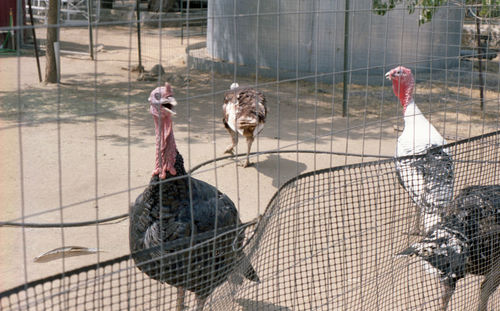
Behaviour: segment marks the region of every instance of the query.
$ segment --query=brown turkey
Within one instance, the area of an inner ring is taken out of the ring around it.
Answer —
[[[158,281],[167,283],[177,288],[176,310],[184,310],[185,289],[194,292],[197,300],[197,310],[202,310],[206,300],[216,287],[226,281],[230,273],[238,267],[246,278],[259,283],[258,276],[243,252],[244,226],[241,222],[234,204],[227,196],[208,183],[198,180],[187,175],[183,163],[183,158],[176,148],[171,117],[177,104],[170,86],[167,82],[164,87],[154,89],[149,97],[150,109],[154,119],[156,136],[156,163],[150,183],[130,208],[130,226],[129,239],[132,256],[138,268],[152,278]]]
[[[234,154],[234,148],[238,142],[238,134],[245,136],[247,143],[247,153],[246,160],[242,166],[246,167],[250,165],[249,156],[252,144],[256,136],[263,130],[267,113],[266,99],[263,93],[252,88],[240,87],[237,83],[233,83],[229,91],[225,92],[223,108],[223,122],[226,129],[231,136],[232,142],[224,152]]]

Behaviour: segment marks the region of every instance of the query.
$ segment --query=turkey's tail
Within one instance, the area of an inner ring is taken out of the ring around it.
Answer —
[[[237,272],[231,275],[229,279],[233,284],[241,285],[243,282],[243,277],[244,277],[249,280],[260,284],[260,280],[254,268],[251,264],[249,260],[245,255],[244,253],[240,253],[240,262],[238,263],[238,267],[235,272]]]
[[[253,116],[243,116],[239,118],[238,117],[237,123],[238,121],[238,128],[242,129],[243,130],[248,130],[253,131],[253,130],[258,124],[258,119]]]
[[[244,273],[245,278],[246,278],[251,281],[258,283],[260,283],[260,280],[254,268],[251,264],[247,257],[244,257],[243,262],[245,268]]]

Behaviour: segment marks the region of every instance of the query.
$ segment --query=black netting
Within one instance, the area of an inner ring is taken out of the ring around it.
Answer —
[[[231,268],[235,270],[212,294],[205,303],[204,310],[436,310],[440,308],[445,290],[440,281],[418,257],[401,257],[396,255],[414,243],[427,238],[411,234],[417,226],[420,210],[400,184],[396,175],[394,159],[332,168],[303,174],[287,182],[275,195],[257,224],[236,230],[245,230],[246,238],[244,252],[257,272],[260,284],[241,277],[247,259],[242,259]],[[89,266],[21,286],[0,294],[1,310],[170,310],[176,307],[176,289],[172,286],[154,281],[137,269],[128,255],[95,265]],[[468,196],[466,190],[479,193],[468,205],[489,206],[486,212],[475,211],[466,215],[456,213],[445,231],[451,231],[457,223],[467,221],[467,231],[462,241],[471,245],[483,245],[480,251],[473,249],[461,256],[489,256],[488,260],[477,260],[493,266],[493,281],[488,286],[494,288],[500,269],[500,202],[487,200],[489,191],[494,192],[496,188],[469,188],[474,186],[500,185],[499,131],[449,145],[449,152],[454,164],[455,196]],[[469,273],[475,269],[465,266],[464,275],[455,275],[457,283],[447,310],[475,310],[480,300],[480,285],[484,277]],[[217,254],[217,241],[207,240],[205,244],[170,256],[180,256],[205,249],[210,254]],[[489,227],[488,235],[472,238],[466,235],[475,230],[470,224]],[[489,310],[496,310],[500,304],[500,294],[498,290],[489,297]],[[194,295],[187,292],[185,305],[191,308],[197,306]],[[456,208],[461,211],[464,200],[458,200]],[[220,239],[235,235],[225,233]]]

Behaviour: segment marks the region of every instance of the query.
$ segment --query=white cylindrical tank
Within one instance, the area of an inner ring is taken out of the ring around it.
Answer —
[[[340,73],[344,70],[344,36],[345,0],[208,0],[207,52],[211,57],[251,68],[258,66],[269,70],[292,75]],[[366,73],[366,69],[373,73],[382,73],[396,65],[402,64],[417,70],[439,69],[457,63],[460,47],[463,8],[451,3],[439,9],[430,23],[418,26],[418,10],[410,15],[404,7],[398,7],[384,16],[375,15],[370,9],[372,0],[351,1],[349,11],[348,70],[354,73]]]

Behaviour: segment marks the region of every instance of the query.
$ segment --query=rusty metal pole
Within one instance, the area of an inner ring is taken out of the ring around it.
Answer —
[[[28,5],[30,20],[30,22],[32,26],[32,34],[34,43],[34,47],[37,65],[38,74],[39,78],[39,82],[42,82],[42,78],[40,65],[39,54],[36,36],[36,31],[35,31],[33,15],[32,8],[32,4],[31,0],[28,0]]]
[[[137,26],[138,54],[138,59],[139,65],[138,63],[139,73],[141,73],[143,72],[142,62],[141,49],[141,36],[140,17],[140,5],[141,1],[139,0],[137,0],[136,3],[136,10]]]
[[[343,103],[342,116],[346,118],[348,111],[348,102],[347,104],[348,96],[348,78],[349,52],[349,0],[345,0],[345,4],[344,27],[344,52],[343,71],[344,69],[343,76]]]
[[[93,43],[92,24],[93,23],[92,16],[93,12],[91,11],[93,10],[92,5],[92,0],[87,0],[88,17],[88,21],[89,41],[89,52],[91,60],[94,60],[94,50]]]

